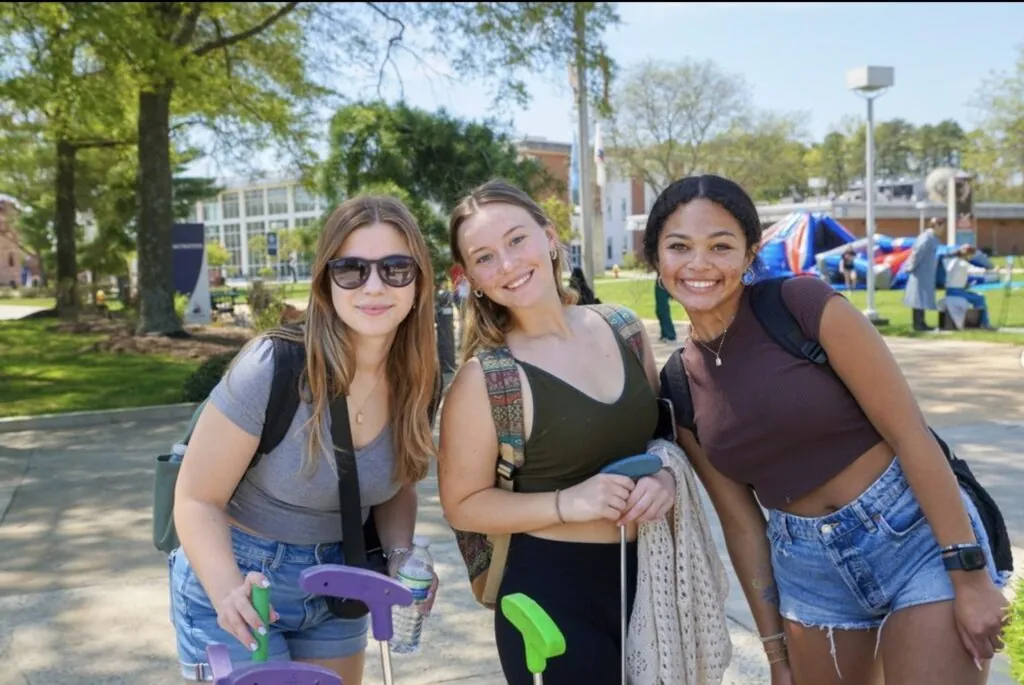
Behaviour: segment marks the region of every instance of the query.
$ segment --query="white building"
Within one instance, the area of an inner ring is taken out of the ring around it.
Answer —
[[[215,198],[197,203],[190,213],[188,222],[204,223],[206,242],[216,242],[227,248],[231,259],[223,269],[227,279],[247,279],[257,277],[264,268],[272,268],[280,279],[290,277],[289,263],[294,255],[279,253],[276,258],[267,258],[264,252],[249,250],[252,238],[274,232],[279,235],[284,231],[308,225],[320,217],[327,206],[326,201],[309,193],[293,176],[247,182],[243,181],[219,181],[225,189]],[[293,264],[299,278],[309,278],[310,266],[305,259],[295,259]]]
[[[605,269],[610,269],[616,264],[623,268],[627,254],[633,254],[637,265],[643,265],[643,234],[645,223],[637,221],[637,217],[646,217],[658,194],[639,178],[628,176],[624,169],[612,159],[607,163],[606,181],[601,193],[605,250]]]

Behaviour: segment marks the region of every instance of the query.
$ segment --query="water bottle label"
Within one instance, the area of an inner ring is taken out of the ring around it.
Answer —
[[[401,583],[411,590],[414,602],[421,602],[426,600],[432,583],[432,577],[426,578],[415,577],[403,573],[399,570],[398,577]]]

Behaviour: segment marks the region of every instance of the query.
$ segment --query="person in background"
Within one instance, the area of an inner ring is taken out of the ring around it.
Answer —
[[[855,266],[856,252],[851,248],[847,248],[843,253],[841,259],[839,269],[843,276],[846,288],[849,292],[856,289],[858,277]]]
[[[586,281],[584,273],[580,267],[574,267],[570,275],[569,287],[577,292],[579,296],[578,304],[582,305],[595,304],[599,304],[602,302],[596,296],[594,292],[589,286]]]
[[[670,302],[671,300],[670,295],[663,285],[660,275],[655,279],[655,311],[659,322],[660,330],[659,342],[672,342],[676,341],[676,330],[672,319]]]
[[[947,297],[960,297],[968,301],[972,307],[980,310],[979,326],[987,330],[995,330],[990,323],[986,300],[983,294],[968,290],[967,286],[968,276],[973,271],[985,271],[979,267],[973,267],[969,261],[974,258],[977,252],[976,248],[971,245],[963,245],[946,259],[946,273],[945,284]]]
[[[925,319],[925,310],[937,310],[936,295],[936,277],[938,265],[938,255],[939,239],[937,235],[940,225],[936,219],[932,219],[929,228],[920,234],[911,247],[911,253],[906,262],[906,268],[909,274],[903,301],[905,305],[912,309],[913,327],[915,331],[931,331],[935,329],[927,325]]]

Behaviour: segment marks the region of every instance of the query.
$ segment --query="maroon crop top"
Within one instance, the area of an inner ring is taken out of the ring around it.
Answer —
[[[686,345],[682,357],[693,397],[694,417],[702,447],[717,470],[735,481],[752,486],[763,507],[777,509],[820,487],[869,449],[883,440],[846,387],[830,370],[794,356],[771,339],[755,317],[744,292],[737,315],[727,331],[720,355],[723,365],[715,367],[715,354],[692,340]],[[782,297],[807,338],[818,341],[821,316],[829,298],[838,294],[830,285],[810,276],[792,278],[782,285]],[[720,338],[705,344],[712,350],[718,350]]]

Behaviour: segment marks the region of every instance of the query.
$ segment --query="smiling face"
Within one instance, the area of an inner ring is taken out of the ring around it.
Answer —
[[[731,213],[719,205],[706,199],[698,198],[680,206],[667,217],[658,240],[658,270],[667,291],[690,312],[712,312],[739,295],[742,287],[741,276],[752,263],[754,256],[747,242],[743,228]]]
[[[336,313],[352,332],[369,337],[391,336],[413,308],[416,296],[416,278],[418,270],[407,241],[399,229],[387,223],[376,223],[355,230],[345,240],[329,266],[332,304]],[[392,258],[371,267],[357,260],[380,260],[387,257]],[[343,288],[341,284],[355,287]]]
[[[479,290],[493,302],[511,309],[528,307],[537,302],[557,294],[551,255],[557,246],[553,231],[539,224],[526,209],[515,205],[496,202],[484,205],[462,223],[457,237],[459,249],[465,264],[466,273],[475,291]]]

